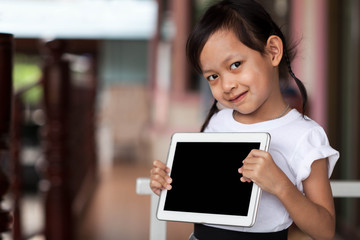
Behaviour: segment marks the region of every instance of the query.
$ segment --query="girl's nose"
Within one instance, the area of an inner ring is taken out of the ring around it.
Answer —
[[[235,78],[230,76],[224,76],[222,79],[222,87],[224,92],[230,92],[237,87],[237,82]]]

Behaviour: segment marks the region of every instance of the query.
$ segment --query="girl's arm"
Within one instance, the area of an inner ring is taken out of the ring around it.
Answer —
[[[245,160],[243,167],[238,170],[243,174],[242,181],[246,181],[250,179],[256,183],[262,189],[278,197],[289,213],[291,217],[299,228],[310,236],[315,239],[332,239],[335,232],[335,213],[334,204],[330,184],[328,177],[327,159],[320,159],[314,162],[311,167],[311,172],[308,178],[303,182],[305,196],[296,188],[282,171],[277,167],[269,153],[258,150],[253,150]]]
[[[321,159],[316,161],[312,164],[310,176],[305,180],[303,182],[305,196],[301,193],[298,190],[293,184],[284,184],[284,188],[283,191],[278,191],[278,195],[277,195],[290,214],[290,215],[298,227],[315,239],[332,239],[335,233],[335,214],[334,203],[331,190],[330,183],[328,179],[327,164],[327,159]]]

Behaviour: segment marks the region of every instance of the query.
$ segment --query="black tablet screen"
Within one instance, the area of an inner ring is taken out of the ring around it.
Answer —
[[[164,209],[166,210],[190,212],[247,216],[252,187],[252,183],[243,183],[239,180],[241,176],[238,172],[238,168],[242,167],[242,162],[252,149],[259,149],[261,143],[211,142],[179,142],[176,147],[171,176],[173,180],[172,185],[172,190],[168,191]]]

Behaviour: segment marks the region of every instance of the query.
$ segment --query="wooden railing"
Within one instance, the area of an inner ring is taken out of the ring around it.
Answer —
[[[34,87],[41,85],[41,81],[34,83],[19,90],[14,93],[13,98],[12,116],[11,123],[11,159],[10,163],[11,167],[10,173],[11,181],[11,190],[13,202],[13,207],[12,211],[13,213],[14,219],[12,227],[12,234],[13,240],[17,240],[24,239],[22,228],[21,221],[21,200],[23,196],[22,190],[23,188],[22,169],[20,156],[21,152],[22,144],[22,132],[21,130],[24,123],[24,104],[22,99],[23,95]]]
[[[150,188],[150,178],[138,178],[136,182],[136,190],[137,194],[144,195],[151,195],[150,222],[150,227],[149,240],[166,240],[166,221],[159,221],[156,217],[156,213],[158,201],[158,196],[154,194]],[[360,181],[339,181],[331,180],[331,186],[334,198],[360,198]]]
[[[71,59],[65,57],[65,42],[57,40],[45,44],[45,65],[43,69],[44,107],[46,118],[46,123],[44,131],[46,167],[45,174],[49,187],[46,192],[45,211],[45,235],[47,240],[54,240],[73,239],[77,225],[96,185],[96,159],[95,136],[95,104],[96,82],[93,72],[86,76],[85,83],[81,84],[76,83],[70,71]]]
[[[77,224],[80,220],[87,204],[95,188],[97,180],[96,172],[95,123],[95,105],[96,81],[91,71],[84,77],[85,84],[78,84],[73,78],[71,69],[72,59],[66,57],[64,41],[54,40],[43,45],[42,54],[43,59],[42,78],[39,82],[19,90],[14,95],[14,108],[12,124],[12,171],[11,173],[14,211],[13,240],[24,239],[30,236],[24,236],[20,220],[22,212],[19,203],[22,197],[21,161],[19,152],[21,151],[21,129],[24,123],[22,117],[24,110],[22,99],[23,94],[35,86],[40,86],[43,90],[43,98],[41,107],[45,115],[45,125],[41,127],[41,146],[45,159],[41,182],[44,199],[45,225],[42,234],[49,240],[75,239]]]
[[[0,105],[0,166],[8,165],[10,161],[10,131],[11,113],[12,99],[11,95],[12,93],[12,89],[13,49],[13,36],[10,34],[0,34],[0,98],[1,96]],[[0,234],[9,230],[10,225],[12,220],[9,211],[4,210],[0,206]],[[9,188],[10,184],[8,177],[4,174],[3,169],[0,168],[0,204],[3,199]]]

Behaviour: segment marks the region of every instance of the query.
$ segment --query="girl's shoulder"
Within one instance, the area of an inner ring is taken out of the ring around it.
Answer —
[[[307,116],[304,116],[296,110],[294,109],[293,111],[292,109],[293,115],[297,115],[297,117],[295,117],[289,122],[294,130],[298,131],[299,132],[305,133],[309,131],[318,130],[323,131],[323,127],[315,121]]]

